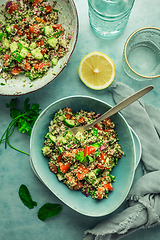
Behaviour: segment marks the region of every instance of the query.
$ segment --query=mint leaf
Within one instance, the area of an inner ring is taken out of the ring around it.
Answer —
[[[45,221],[47,218],[54,217],[54,216],[59,214],[60,213],[62,209],[62,205],[58,204],[55,204],[48,203],[44,204],[39,210],[38,213],[38,217],[41,221]]]
[[[23,184],[22,184],[19,189],[19,196],[25,206],[26,206],[30,209],[33,209],[36,205],[37,207],[37,203],[36,202],[32,200],[30,193],[27,187]]]

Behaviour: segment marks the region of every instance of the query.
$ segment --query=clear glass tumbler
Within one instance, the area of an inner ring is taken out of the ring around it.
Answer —
[[[88,4],[89,10],[88,8],[89,21],[93,31],[100,37],[103,38],[107,39],[114,38],[120,35],[124,30],[128,22],[129,17],[135,0],[88,0]]]

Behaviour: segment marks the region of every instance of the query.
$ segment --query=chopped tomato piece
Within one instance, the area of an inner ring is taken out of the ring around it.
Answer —
[[[46,47],[45,49],[44,47],[41,51],[42,55],[44,55],[47,51]]]
[[[33,24],[35,25],[29,26],[29,28],[30,32],[36,36],[38,36],[40,31],[40,28],[38,24]]]
[[[58,31],[64,30],[63,29],[63,28],[61,24],[56,24],[52,26],[54,27],[52,28],[58,29]]]
[[[111,190],[112,192],[113,188],[112,186],[111,183],[107,182],[109,183],[104,184],[105,189]]]
[[[93,146],[86,146],[84,150],[84,156],[89,155],[95,152],[96,150],[97,149]]]
[[[18,25],[14,25],[14,28],[18,30],[19,30],[19,29]]]
[[[25,71],[29,71],[31,68],[31,66],[29,62],[27,60],[25,64],[24,63]]]
[[[115,130],[113,129],[105,129],[104,132],[113,132]]]
[[[33,5],[33,8],[38,5],[39,5],[40,2],[41,4],[42,0],[33,0],[32,7]]]
[[[57,163],[61,161],[62,157],[62,155],[59,155],[57,159]]]
[[[69,114],[65,114],[65,116],[67,119],[71,119],[71,116],[73,115]]]
[[[108,118],[104,119],[102,123],[105,125],[106,125],[108,121],[112,121]]]
[[[96,167],[99,169],[104,170],[105,168],[103,164],[102,163],[98,163]]]
[[[63,174],[67,172],[69,170],[69,166],[71,166],[67,163],[68,164],[62,164],[60,167],[60,169]]]
[[[36,63],[33,65],[35,69],[38,69],[39,65],[40,64]]]
[[[31,34],[28,32],[24,33],[27,35],[27,39],[30,40],[32,39]]]
[[[56,174],[58,173],[58,170],[56,165],[52,163],[49,163],[50,171]]]
[[[102,130],[98,124],[95,124],[94,127],[100,130]]]
[[[21,68],[19,67],[15,67],[11,70],[11,74],[16,76],[17,75],[21,72]]]
[[[46,6],[45,9],[46,9],[46,13],[50,13],[52,10],[52,6]]]
[[[79,181],[78,180],[76,187],[75,185],[74,190],[78,190],[82,188],[83,187],[83,183]]]
[[[103,151],[100,152],[99,160],[104,161],[105,161],[105,155]]]
[[[76,121],[80,122],[78,123],[82,123],[85,122],[85,118],[83,117],[82,117]]]
[[[103,197],[104,187],[102,187],[100,186],[97,191],[96,195],[99,200],[101,200]]]
[[[4,61],[7,61],[9,59],[9,55],[7,54],[5,54],[4,57]]]
[[[9,14],[11,14],[20,7],[16,4],[18,3],[12,2],[12,4],[9,8]]]
[[[77,172],[76,175],[79,180],[82,180],[89,171],[90,170],[83,165],[81,165],[77,168]]]

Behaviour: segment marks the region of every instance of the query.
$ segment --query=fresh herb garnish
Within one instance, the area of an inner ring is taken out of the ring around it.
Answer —
[[[38,218],[43,221],[44,221],[48,218],[53,217],[61,212],[63,206],[60,204],[45,203],[42,207],[41,206],[38,212]],[[26,185],[22,184],[19,189],[19,196],[25,206],[27,206],[29,209],[33,209],[36,205],[37,207],[37,202],[33,201],[30,193]]]
[[[38,218],[43,221],[44,221],[48,218],[53,217],[56,215],[57,215],[61,212],[62,208],[62,205],[58,204],[55,204],[47,203],[45,204],[39,209],[38,214]]]
[[[83,162],[85,157],[84,158],[84,153],[85,152],[81,151],[77,154],[76,155],[75,157],[77,161],[82,162]]]
[[[13,134],[15,127],[18,126],[19,132],[23,133],[27,132],[27,133],[30,137],[32,129],[32,128],[39,114],[40,109],[39,108],[39,104],[32,104],[32,106],[30,106],[29,102],[29,98],[26,98],[24,102],[24,109],[22,112],[16,109],[16,99],[12,99],[10,103],[11,104],[6,104],[6,107],[10,108],[10,116],[11,116],[13,120],[10,123],[2,136],[0,140],[0,145],[1,143],[1,142],[5,141],[5,148],[7,148],[7,144],[12,148],[16,150],[25,154],[29,155],[31,155],[18,149],[12,146],[9,141],[9,137]]]
[[[93,163],[94,161],[94,159],[90,156],[89,155],[85,156],[84,157],[84,153],[85,152],[81,151],[77,154],[76,153],[75,159],[76,157],[76,160],[82,163],[82,162],[87,161],[90,163]]]
[[[27,187],[23,184],[22,184],[19,189],[19,196],[25,206],[26,206],[30,209],[33,209],[36,205],[37,207],[37,203],[36,202],[32,200],[31,195]]]

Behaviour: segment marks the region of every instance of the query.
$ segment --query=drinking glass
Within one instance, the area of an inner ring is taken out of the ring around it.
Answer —
[[[130,14],[135,0],[88,0],[88,9],[89,21],[92,29],[99,37],[107,39],[114,38],[120,35],[124,30],[126,26],[129,19]]]
[[[133,79],[140,81],[149,80],[151,80],[155,78],[160,77],[160,29],[155,27],[145,27],[137,30],[129,36],[125,44],[123,54],[123,59],[122,61],[123,67],[128,76],[129,76]]]

